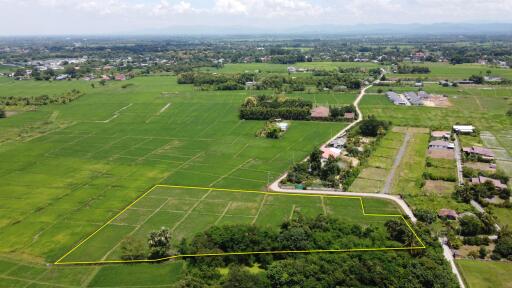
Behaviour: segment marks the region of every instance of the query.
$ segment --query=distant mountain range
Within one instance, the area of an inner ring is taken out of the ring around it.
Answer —
[[[159,29],[144,30],[137,33],[132,32],[129,34],[178,35],[251,35],[258,34],[262,35],[279,34],[307,34],[316,35],[320,34],[345,35],[349,36],[352,35],[448,35],[459,34],[463,35],[500,34],[512,35],[512,23],[450,23],[418,24],[414,23],[408,24],[384,24],[338,25],[323,25],[301,26],[289,28],[268,28],[244,26],[178,26]]]

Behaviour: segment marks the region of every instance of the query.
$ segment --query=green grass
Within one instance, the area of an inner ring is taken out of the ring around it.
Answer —
[[[219,225],[227,223],[242,223],[259,225],[277,229],[281,223],[291,218],[298,211],[306,216],[311,217],[326,213],[349,223],[368,225],[372,224],[381,225],[390,218],[382,217],[364,216],[359,199],[352,199],[340,197],[331,197],[292,195],[268,195],[263,193],[241,192],[165,187],[158,187],[145,196],[63,259],[62,262],[113,260],[121,260],[120,243],[128,234],[143,241],[150,232],[165,227],[171,229],[175,246],[184,238],[192,238],[195,234],[215,225]],[[369,205],[367,213],[394,214],[400,214],[399,210],[390,202],[372,200]]]
[[[80,240],[95,230],[155,184],[165,184],[239,188],[261,190],[295,162],[302,160],[313,149],[343,128],[347,124],[293,121],[290,129],[282,139],[274,140],[257,138],[253,135],[262,125],[257,121],[239,121],[238,116],[239,105],[250,92],[244,91],[197,91],[190,85],[177,85],[175,77],[138,77],[125,82],[108,82],[106,86],[97,85],[94,89],[86,81],[71,81],[49,82],[0,80],[0,96],[37,96],[42,94],[57,95],[74,88],[86,92],[83,97],[69,104],[42,106],[35,112],[22,113],[0,121],[0,180],[2,184],[0,197],[0,255],[10,255],[6,265],[12,268],[19,264],[10,259],[28,259],[19,261],[45,269],[45,273],[56,276],[40,282],[47,285],[96,280],[87,267],[70,270],[89,279],[78,280],[56,268],[48,269],[39,263],[54,261]],[[293,94],[322,104],[351,103],[357,93],[339,93]],[[280,203],[277,210],[266,210],[260,216],[262,224],[276,224],[292,209]],[[247,223],[256,207],[249,205],[233,207],[235,214],[247,213],[246,217],[225,216],[218,224]],[[208,217],[199,215],[190,219],[182,233],[190,235],[210,225]],[[180,212],[169,211],[155,214],[147,229],[161,225],[161,220],[175,221]],[[131,226],[119,226],[116,232],[102,236],[108,244],[119,240]],[[11,282],[30,283],[34,277],[16,278],[0,278],[0,285],[9,287]],[[142,213],[130,215],[122,220],[131,225],[137,225],[146,214]],[[184,210],[190,203],[183,201],[171,205]],[[316,207],[304,207],[305,213],[316,213]],[[210,205],[211,213],[218,213],[218,206]],[[125,89],[120,87],[127,83],[135,84]],[[131,271],[117,277],[130,277]],[[172,103],[167,110],[160,112],[168,103]],[[167,269],[156,265],[156,270]]]
[[[492,209],[492,210],[494,214],[497,218],[499,223],[503,226],[505,226],[512,227],[512,209],[508,208],[500,208],[496,207]]]
[[[396,172],[396,176],[393,182],[392,189],[392,194],[417,194],[420,192],[420,188],[418,184],[422,181],[422,176],[425,168],[426,156],[428,146],[429,136],[428,134],[413,134],[410,140],[405,153],[400,164],[399,165]]]
[[[419,78],[431,80],[459,80],[468,79],[472,75],[478,75],[483,74],[484,76],[489,69],[491,71],[493,76],[499,76],[508,79],[512,79],[512,69],[495,68],[487,65],[471,64],[452,65],[447,63],[428,63],[424,64],[410,63],[406,65],[423,66],[430,67],[431,73],[427,74],[393,74],[388,76],[392,78],[411,79],[415,79]]]
[[[457,265],[459,268],[467,285],[471,288],[487,288],[485,287],[493,288],[497,287],[508,288],[512,287],[512,264],[510,263],[469,260],[457,260]]]
[[[427,172],[432,175],[434,179],[441,179],[444,177],[450,177],[454,180],[458,179],[457,178],[457,172],[456,161],[452,159],[444,159],[430,158],[429,162],[430,162],[431,166],[426,168],[426,172]]]
[[[394,160],[399,149],[403,142],[405,135],[401,133],[389,131],[380,141],[372,153],[365,166],[354,182],[349,188],[349,191],[354,192],[364,192],[373,193],[380,192],[384,187],[386,179],[392,167]]]
[[[427,92],[447,95],[453,106],[445,108],[433,107],[404,107],[393,105],[384,94],[371,94],[361,100],[361,107],[365,115],[374,115],[379,118],[391,121],[394,125],[405,126],[425,127],[435,129],[451,129],[452,125],[459,123],[464,124],[472,124],[482,131],[489,131],[496,135],[497,140],[512,154],[512,148],[508,136],[512,130],[512,117],[506,116],[506,112],[512,107],[511,87],[495,86],[472,86],[452,88],[443,88],[436,84],[429,84],[424,87]],[[414,91],[414,88],[392,87],[395,91]],[[385,91],[389,87],[383,87]]]

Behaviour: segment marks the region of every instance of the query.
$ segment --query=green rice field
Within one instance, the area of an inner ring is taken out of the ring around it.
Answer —
[[[239,121],[238,112],[239,105],[252,92],[244,91],[197,91],[192,85],[177,85],[174,76],[138,77],[124,82],[108,82],[104,87],[95,82],[94,88],[87,81],[62,81],[48,82],[0,80],[0,96],[20,96],[59,95],[71,89],[78,89],[86,94],[79,99],[66,105],[41,106],[36,111],[21,113],[0,121],[0,215],[0,287],[20,286],[25,287],[109,287],[170,285],[180,277],[185,262],[179,261],[157,265],[123,266],[85,267],[58,267],[46,264],[53,262],[155,185],[160,184],[262,190],[295,162],[300,161],[314,148],[345,127],[346,123],[292,121],[289,131],[279,140],[256,138],[255,134],[261,127],[261,121]],[[352,103],[357,91],[342,93],[297,93],[291,95],[310,99],[318,104]],[[191,233],[213,223],[198,215],[182,233]],[[335,213],[356,220],[361,211],[347,205]],[[118,234],[105,236],[114,240],[130,232],[128,225],[117,225]],[[388,207],[390,203],[378,201],[366,203],[368,209]],[[247,217],[225,217],[222,223],[242,221]],[[138,221],[146,215],[142,212],[121,221]],[[270,215],[258,221],[272,223],[275,219]],[[212,209],[211,213],[218,215],[217,206],[211,205],[204,209]],[[104,275],[116,272],[116,282]],[[285,210],[271,213],[292,213],[289,204]],[[115,245],[115,241],[105,241],[106,245]],[[134,270],[144,274],[135,278]]]
[[[281,223],[292,218],[295,213],[300,213],[305,216],[314,217],[321,214],[334,216],[348,223],[367,225],[383,225],[387,221],[396,217],[367,216],[363,214],[361,199],[348,197],[305,195],[293,195],[247,191],[237,191],[158,186],[131,206],[107,225],[59,261],[59,263],[97,261],[109,261],[122,259],[121,241],[128,235],[134,238],[143,240],[149,232],[157,230],[161,227],[167,227],[171,230],[176,246],[184,237],[188,239],[214,225],[243,224],[250,224],[277,229]],[[365,213],[370,214],[400,215],[400,211],[393,203],[372,199],[364,199]]]

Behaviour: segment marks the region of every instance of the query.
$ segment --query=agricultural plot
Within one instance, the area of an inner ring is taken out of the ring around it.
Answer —
[[[368,160],[367,167],[363,169],[352,185],[350,186],[349,191],[358,192],[380,192],[383,188],[387,177],[392,167],[395,158],[404,140],[405,135],[402,133],[390,131],[382,138]]]
[[[57,264],[76,263],[105,263],[121,261],[122,255],[120,242],[127,236],[144,239],[148,233],[161,227],[168,227],[173,235],[174,245],[178,245],[181,239],[190,237],[214,225],[241,224],[251,224],[278,228],[282,222],[292,218],[295,213],[300,213],[306,216],[315,217],[320,214],[331,215],[349,223],[380,226],[390,219],[402,218],[397,207],[391,202],[353,197],[306,195],[300,194],[296,195],[253,191],[159,185],[150,190],[98,230],[82,241],[57,261]],[[355,249],[359,248],[380,249],[397,247],[333,247],[333,249]],[[250,251],[254,252],[268,252],[266,251]]]
[[[422,79],[437,81],[442,80],[459,80],[468,79],[472,75],[476,75],[485,74],[489,69],[493,75],[503,77],[507,79],[512,79],[512,69],[507,69],[497,68],[485,65],[475,64],[470,64],[452,65],[448,63],[426,63],[422,64],[414,63],[405,63],[409,65],[427,67],[431,70],[431,73],[425,74],[396,74],[390,75],[391,78],[410,79],[414,80],[419,78]]]
[[[448,173],[452,174],[456,172],[455,168],[452,166],[454,161],[445,159],[429,159],[434,162],[432,167],[426,167],[427,159],[427,150],[430,136],[425,129],[419,129],[413,134],[404,156],[398,167],[392,188],[392,193],[402,195],[410,206],[414,209],[422,208],[437,211],[442,208],[447,208],[454,209],[458,211],[471,211],[471,206],[467,204],[457,202],[450,196],[455,186],[453,182],[437,181],[424,181],[423,175],[427,170],[436,174]]]
[[[451,159],[429,158],[426,170],[426,172],[430,175],[431,179],[438,180],[438,179],[445,180],[451,182],[457,182],[457,168],[455,160]]]
[[[466,123],[471,124],[477,127],[482,131],[489,131],[495,135],[500,143],[509,143],[510,137],[507,138],[507,134],[497,133],[503,131],[509,131],[512,126],[512,118],[505,115],[512,102],[510,95],[512,91],[510,87],[496,86],[462,86],[454,88],[445,88],[435,84],[426,84],[424,90],[430,93],[447,95],[449,100],[453,104],[451,107],[441,108],[408,106],[406,107],[393,105],[384,94],[375,94],[369,95],[361,100],[361,107],[365,115],[374,115],[380,119],[389,120],[395,125],[400,126],[406,126],[425,127],[437,130],[450,130],[454,123]],[[385,90],[390,88],[396,91],[404,87],[396,86],[398,87],[381,87]],[[508,147],[504,146],[510,154],[512,147]],[[407,91],[412,88],[406,87]],[[372,89],[379,89],[375,87]]]
[[[512,264],[504,262],[471,260],[457,260],[456,264],[459,268],[465,282],[469,288],[484,288],[501,287],[508,288],[512,287]]]
[[[426,157],[426,147],[428,147],[429,135],[424,133],[418,133],[416,134],[412,134],[411,139],[401,163],[399,164],[396,176],[393,182],[392,190],[392,194],[416,194],[420,192],[420,185],[425,167]]]
[[[498,138],[492,133],[488,131],[482,131],[480,134],[480,138],[485,146],[494,152],[496,159],[496,163],[498,168],[504,171],[507,175],[512,176],[512,157],[510,153],[502,146],[502,142],[498,141]],[[503,140],[512,140],[507,136],[506,132],[502,132],[501,136]]]
[[[84,88],[85,96],[67,105],[52,105],[41,107],[37,112],[23,113],[0,121],[1,137],[10,133],[17,135],[22,131],[27,135],[23,142],[8,141],[0,145],[0,180],[3,186],[0,192],[0,253],[23,253],[52,262],[65,252],[66,247],[92,232],[149,188],[158,183],[167,184],[233,188],[262,189],[295,162],[301,160],[316,146],[344,127],[343,123],[294,122],[287,134],[280,140],[259,139],[254,136],[262,122],[238,120],[238,108],[248,91],[223,92],[209,91],[197,92],[189,85],[176,85],[176,77],[147,77],[125,81],[134,85],[127,88],[116,82],[109,83],[104,87]],[[69,81],[54,83],[41,83],[39,92],[35,89],[38,82],[29,82],[35,88],[26,93],[47,93],[69,90]],[[23,85],[19,82],[0,87],[0,95],[8,95]],[[41,131],[32,129],[32,123],[47,123],[51,116],[54,124]],[[346,97],[340,94],[333,97]]]

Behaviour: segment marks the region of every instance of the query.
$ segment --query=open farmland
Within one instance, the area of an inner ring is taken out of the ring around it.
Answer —
[[[144,239],[148,233],[163,227],[169,227],[174,236],[175,247],[184,238],[191,238],[196,234],[214,225],[241,224],[253,224],[263,227],[278,228],[281,223],[294,217],[294,213],[300,213],[307,217],[315,217],[320,214],[333,216],[342,220],[347,223],[381,226],[388,220],[398,218],[394,216],[374,216],[365,214],[400,215],[399,209],[392,203],[373,199],[363,199],[356,197],[323,196],[311,195],[296,195],[250,191],[186,187],[157,186],[135,202],[96,233],[60,259],[59,263],[115,261],[122,259],[121,243],[128,235],[136,239]],[[390,248],[388,247],[350,247],[332,247],[332,249],[373,248]],[[267,252],[265,251],[246,251],[250,252]]]
[[[350,187],[349,191],[366,192],[381,192],[384,187],[387,178],[391,170],[395,158],[399,150],[403,143],[405,136],[403,133],[395,132],[390,131],[381,139],[372,153],[366,164],[367,167],[364,168],[354,182]]]
[[[462,273],[464,279],[469,288],[482,288],[501,287],[508,288],[512,287],[512,275],[510,274],[512,263],[506,263],[472,260],[458,260],[456,263]]]
[[[154,266],[142,265],[139,271],[146,271],[145,277],[134,279],[132,266],[81,267],[67,268],[46,266],[41,263],[55,261],[78,242],[98,228],[155,184],[185,185],[229,188],[262,189],[295,162],[302,160],[310,151],[346,125],[342,123],[293,121],[290,129],[281,140],[260,139],[254,136],[262,123],[257,121],[239,121],[238,108],[248,92],[197,91],[190,85],[176,85],[176,77],[139,77],[125,82],[110,82],[105,86],[98,85],[94,88],[82,81],[42,82],[5,81],[0,83],[0,96],[37,96],[42,94],[55,95],[76,87],[86,94],[70,104],[41,106],[36,112],[25,112],[0,121],[3,142],[0,146],[0,180],[3,186],[0,192],[0,239],[1,267],[10,267],[0,270],[0,282],[6,286],[25,285],[78,285],[110,286],[113,280],[104,276],[115,270],[118,281],[115,286],[132,285],[167,285],[179,278],[183,265],[181,261]],[[342,93],[293,93],[319,103],[352,103],[356,92]],[[367,204],[368,209],[383,207],[389,204],[379,201]],[[343,213],[351,214],[353,210],[342,208]],[[354,214],[347,218],[358,219]]]
[[[370,94],[361,101],[362,110],[367,115],[375,115],[379,118],[391,121],[394,125],[424,127],[435,129],[450,129],[454,123],[463,123],[472,124],[482,131],[489,131],[495,135],[498,142],[502,144],[507,151],[511,153],[509,132],[512,126],[512,118],[505,115],[512,104],[512,88],[502,86],[462,86],[454,88],[445,88],[435,84],[427,84],[424,89],[426,92],[447,95],[449,100],[454,105],[444,108],[434,107],[396,106],[391,103],[384,94]],[[412,87],[373,87],[371,91],[376,92],[380,88],[386,91],[390,89],[397,91],[411,91]]]
[[[435,81],[444,80],[460,80],[467,79],[473,75],[485,74],[487,71],[491,71],[493,76],[499,76],[508,79],[512,79],[512,70],[508,69],[498,68],[486,65],[474,64],[468,64],[452,65],[448,63],[403,63],[412,66],[428,67],[431,71],[431,73],[425,74],[393,74],[389,76],[392,78],[409,79],[414,80],[419,78],[422,79]]]
[[[344,124],[332,123],[294,122],[289,132],[279,141],[260,139],[253,136],[261,124],[255,121],[239,121],[237,111],[247,92],[195,92],[188,86],[177,86],[174,77],[151,77],[132,80],[133,86],[123,89],[117,83],[96,89],[76,102],[63,106],[42,107],[38,112],[25,113],[1,122],[2,130],[22,126],[25,119],[39,117],[41,122],[55,113],[59,114],[56,120],[72,124],[16,145],[7,144],[2,148],[1,179],[4,188],[1,195],[2,222],[0,252],[23,251],[50,260],[62,252],[62,247],[53,240],[59,238],[65,243],[73,243],[80,234],[93,229],[154,184],[167,184],[233,188],[261,189],[294,162],[300,160],[333,131],[338,131]],[[17,239],[21,230],[26,236],[23,240]],[[177,92],[169,96],[162,96],[161,92]],[[161,110],[170,103],[169,109]]]

